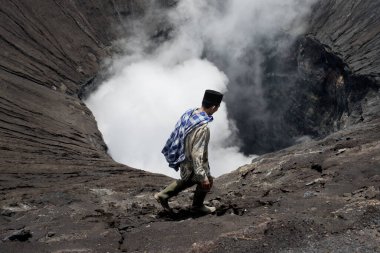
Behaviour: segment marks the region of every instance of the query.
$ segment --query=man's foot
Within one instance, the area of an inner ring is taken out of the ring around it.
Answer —
[[[169,205],[168,203],[168,199],[164,197],[161,196],[160,193],[156,193],[154,196],[154,197],[157,201],[162,206],[164,210],[168,212],[172,212],[172,210]]]
[[[216,210],[216,208],[215,207],[211,207],[204,205],[203,205],[199,207],[195,206],[193,206],[193,211],[194,211],[206,214],[210,214],[215,212]]]

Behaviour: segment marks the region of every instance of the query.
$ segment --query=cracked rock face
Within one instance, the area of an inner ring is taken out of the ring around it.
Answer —
[[[107,154],[107,150],[92,114],[78,97],[99,71],[101,61],[115,50],[111,42],[128,33],[128,27],[123,26],[125,19],[142,15],[151,1],[61,1],[55,0],[33,1],[5,0],[0,7],[0,218],[0,252],[353,252],[380,252],[380,140],[379,51],[380,47],[379,18],[380,5],[375,1],[318,1],[310,20],[310,28],[296,52],[302,77],[311,84],[305,92],[295,91],[295,97],[302,99],[304,107],[294,109],[297,113],[287,119],[304,123],[302,127],[315,134],[327,136],[264,155],[228,174],[216,179],[207,201],[218,208],[215,215],[200,216],[189,210],[194,189],[189,189],[172,199],[170,204],[175,210],[174,214],[164,214],[152,195],[170,182],[170,178],[134,169],[114,162]],[[329,59],[331,70],[319,65],[321,59]],[[177,1],[156,1],[162,6],[171,6]],[[331,106],[309,97],[319,96]]]

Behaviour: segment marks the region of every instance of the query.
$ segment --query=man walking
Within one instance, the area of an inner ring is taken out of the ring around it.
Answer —
[[[216,208],[207,206],[203,204],[205,197],[210,190],[213,184],[213,179],[210,173],[210,169],[208,161],[208,145],[210,137],[210,131],[207,124],[213,120],[212,115],[218,110],[223,97],[222,93],[212,90],[206,90],[202,102],[202,107],[188,110],[181,116],[162,151],[169,165],[177,171],[180,169],[180,175],[181,179],[175,181],[160,192],[154,195],[155,199],[159,202],[166,211],[171,211],[168,202],[170,198],[176,195],[180,192],[194,185],[197,185],[192,204],[194,210],[204,213],[211,213],[215,212]]]

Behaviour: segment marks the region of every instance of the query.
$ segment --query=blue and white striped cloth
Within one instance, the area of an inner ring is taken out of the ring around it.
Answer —
[[[174,129],[166,143],[166,144],[161,152],[163,153],[166,159],[169,164],[169,167],[173,168],[177,171],[181,162],[185,160],[185,152],[184,148],[185,144],[185,139],[188,133],[189,133],[194,129],[213,120],[213,117],[208,115],[204,112],[198,113],[192,113],[197,109],[189,109],[182,115],[180,119],[176,124]]]

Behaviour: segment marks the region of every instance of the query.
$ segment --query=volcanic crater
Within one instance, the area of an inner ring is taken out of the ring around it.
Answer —
[[[291,137],[302,134],[313,136],[312,140],[295,144],[274,137],[269,147],[263,140],[255,142],[263,132],[248,132],[242,114],[235,119],[244,141],[243,152],[261,151],[262,155],[232,172],[217,178],[207,201],[217,207],[216,215],[199,216],[189,210],[193,189],[187,190],[172,200],[174,214],[164,214],[152,195],[171,181],[169,177],[140,170],[117,163],[110,157],[93,115],[81,99],[95,87],[102,75],[102,60],[113,56],[118,49],[114,42],[129,34],[128,20],[142,18],[152,1],[135,0],[89,1],[38,0],[32,1],[4,0],[0,7],[0,176],[0,252],[269,252],[380,252],[380,16],[380,3],[376,1],[333,0],[317,1],[307,19],[308,29],[292,47],[291,56],[283,58],[290,67],[266,78],[270,85],[278,77],[288,80],[296,76],[295,89],[282,91],[281,101],[288,101],[286,110],[281,112],[284,121],[273,121],[272,124],[284,124]],[[152,29],[152,39],[167,39],[169,28],[163,25],[159,30]],[[176,5],[177,0],[156,0],[156,8],[163,11]],[[263,135],[271,135],[269,130]]]

